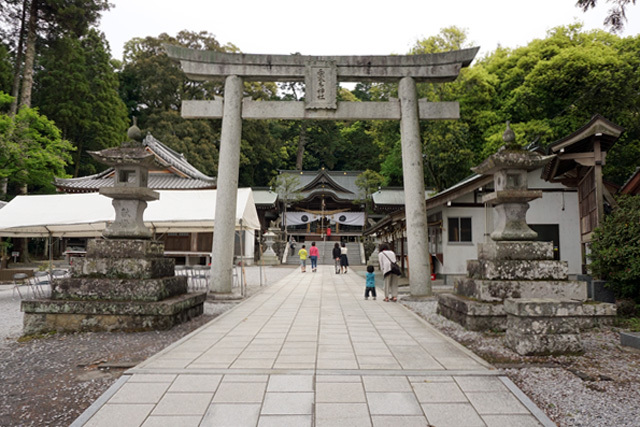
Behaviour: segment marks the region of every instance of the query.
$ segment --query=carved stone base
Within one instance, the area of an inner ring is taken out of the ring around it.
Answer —
[[[502,302],[496,303],[481,302],[461,296],[452,294],[439,294],[437,313],[461,325],[470,330],[478,331],[493,330],[504,331],[506,327],[506,314],[504,310]]]
[[[454,285],[454,292],[459,295],[487,302],[500,302],[507,298],[547,298],[568,299],[582,301],[586,301],[587,297],[587,286],[586,282],[576,281],[564,281],[560,280],[556,281],[510,280],[482,280],[466,278],[457,280]]]
[[[74,263],[71,278],[53,281],[51,299],[24,300],[21,307],[24,314],[24,335],[30,335],[54,331],[65,332],[88,331],[136,331],[166,329],[197,316],[203,313],[203,304],[206,298],[206,292],[187,294],[187,277],[174,275],[174,260],[163,257],[164,248],[162,243],[146,240],[108,240],[96,239],[89,241],[86,258],[78,259]]]
[[[521,355],[537,355],[575,353],[583,350],[582,344],[579,333],[579,323],[577,317],[582,315],[581,302],[544,299],[507,299],[504,304],[507,315],[506,345]]]
[[[88,301],[42,300],[24,300],[21,305],[24,312],[23,329],[23,335],[41,334],[53,331],[59,332],[98,331],[114,332],[119,331],[130,332],[167,329],[203,314],[203,304],[206,298],[206,293],[195,293],[177,296],[158,302]]]
[[[278,265],[281,263],[280,262],[276,254],[271,255],[267,255],[266,253],[267,252],[263,253],[260,261],[263,265],[268,266]]]
[[[568,265],[566,261],[543,260],[467,260],[467,267],[468,276],[475,279],[498,280],[566,280],[568,276]]]
[[[187,293],[187,276],[170,276],[150,279],[115,279],[84,277],[76,278],[69,278],[55,281],[52,285],[51,298],[57,300],[101,300],[124,301],[160,301],[166,298]]]

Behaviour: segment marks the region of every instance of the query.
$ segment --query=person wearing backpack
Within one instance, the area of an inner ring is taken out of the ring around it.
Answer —
[[[334,260],[335,274],[340,274],[341,267],[340,266],[341,251],[339,243],[336,242],[332,251],[332,256]]]
[[[398,275],[392,271],[394,265],[397,261],[395,253],[390,249],[390,245],[387,243],[382,243],[379,248],[379,253],[378,257],[380,268],[383,274],[384,282],[384,301],[388,302],[391,296],[391,301],[396,302],[398,293]]]

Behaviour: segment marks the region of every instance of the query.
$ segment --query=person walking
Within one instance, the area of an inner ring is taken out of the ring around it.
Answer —
[[[340,250],[341,252],[340,259],[341,273],[346,274],[348,270],[349,263],[348,261],[347,250],[346,246],[344,242],[342,242]]]
[[[332,251],[332,257],[334,260],[335,273],[340,275],[340,267],[341,251],[339,243],[336,242]]]
[[[309,256],[310,256],[312,272],[316,273],[317,267],[317,262],[319,254],[319,252],[318,247],[317,247],[315,242],[312,242],[309,251]]]
[[[377,294],[376,296],[375,279],[374,267],[370,264],[367,268],[366,280],[365,295],[365,300],[368,300],[370,293],[374,300],[376,300]]]
[[[293,256],[295,252],[296,242],[296,241],[292,235],[289,243],[290,251],[290,255]]]
[[[301,249],[298,252],[298,253],[300,260],[301,268],[301,272],[306,272],[306,262],[308,254],[307,250],[305,249],[305,245],[302,245]]]
[[[391,271],[392,263],[396,263],[397,261],[395,253],[390,249],[390,245],[387,243],[382,243],[379,248],[379,253],[378,257],[380,268],[383,273],[384,281],[384,301],[388,302],[391,296],[391,301],[396,302],[398,293],[398,276]]]

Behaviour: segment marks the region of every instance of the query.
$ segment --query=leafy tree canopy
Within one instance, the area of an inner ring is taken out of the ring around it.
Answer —
[[[601,225],[595,229],[591,249],[590,257],[592,261],[589,267],[592,273],[601,278],[608,281],[607,286],[615,292],[619,298],[633,298],[640,303],[640,196],[623,196],[617,200],[619,205],[610,215],[606,216]]]
[[[10,187],[21,187],[25,185],[29,186],[32,192],[51,192],[55,189],[52,184],[55,176],[66,177],[65,166],[71,159],[70,153],[75,149],[70,143],[62,138],[60,131],[50,119],[38,113],[37,109],[22,107],[14,117],[4,113],[0,115],[0,179],[7,179]],[[11,101],[11,97],[0,91],[0,108],[5,109]]]

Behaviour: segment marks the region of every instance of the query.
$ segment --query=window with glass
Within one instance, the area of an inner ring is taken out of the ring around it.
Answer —
[[[448,220],[448,238],[449,242],[472,242],[472,226],[470,217],[449,217]]]

